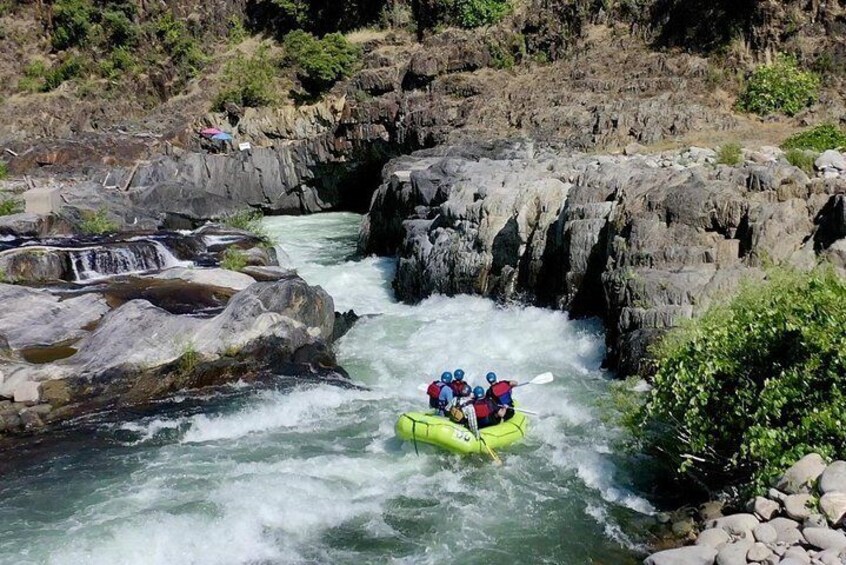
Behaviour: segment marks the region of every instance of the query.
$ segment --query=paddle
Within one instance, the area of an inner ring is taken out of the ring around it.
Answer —
[[[497,405],[498,407],[503,408],[511,409],[515,411],[524,413],[530,415],[538,416],[541,415],[537,412],[536,412],[529,410],[511,406],[505,405]]]
[[[528,385],[538,385],[547,384],[553,381],[555,376],[550,372],[546,372],[538,375],[529,381],[522,383],[518,383],[517,387]]]
[[[480,437],[480,441],[494,461],[498,465],[502,465],[502,461],[499,457],[493,450],[493,449],[488,446],[484,439]]]

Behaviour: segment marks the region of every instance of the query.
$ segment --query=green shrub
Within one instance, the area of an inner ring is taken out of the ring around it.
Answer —
[[[726,306],[712,308],[701,318],[669,334],[656,350],[657,370],[648,399],[631,421],[642,447],[667,463],[678,476],[693,478],[711,490],[740,485],[748,491],[761,490],[784,469],[806,453],[817,452],[826,457],[846,458],[846,443],[842,440],[846,411],[846,281],[830,267],[820,267],[808,274],[786,270],[769,272],[769,282],[748,285]]]
[[[4,180],[8,175],[8,167],[6,163],[1,161],[0,162],[0,180]]]
[[[358,68],[362,51],[359,47],[348,42],[344,36],[338,33],[329,34],[319,40],[310,33],[299,30],[290,33],[284,38],[285,57],[288,62],[297,68],[297,75],[304,88],[312,94],[318,94],[327,90],[337,81],[350,75]]]
[[[818,155],[817,153],[801,149],[788,149],[785,155],[787,160],[790,164],[799,168],[809,175],[813,175],[815,168],[815,161]]]
[[[241,54],[234,59],[228,62],[224,69],[222,77],[223,87],[216,100],[215,107],[221,111],[227,103],[233,103],[240,106],[257,107],[273,104],[277,99],[274,82],[277,74],[277,65],[270,57],[266,48],[262,47],[255,54],[248,58]]]
[[[109,42],[113,47],[130,46],[134,45],[137,41],[139,32],[139,27],[131,20],[129,15],[124,11],[120,10],[108,10],[102,16],[102,25]]]
[[[251,233],[259,239],[265,244],[270,245],[272,241],[263,224],[263,215],[261,211],[245,210],[221,218],[221,223],[230,227]]]
[[[93,235],[99,235],[107,233],[112,233],[118,231],[118,225],[109,219],[106,209],[102,208],[95,212],[85,211],[82,215],[82,221],[80,224],[80,229],[84,234]]]
[[[793,135],[784,142],[781,147],[786,150],[791,149],[795,149],[812,150],[818,152],[822,152],[831,149],[838,149],[846,146],[846,133],[836,125],[832,124],[822,124],[810,129]]]
[[[799,69],[795,59],[782,54],[773,64],[758,66],[749,79],[737,105],[743,111],[764,115],[781,112],[791,117],[817,101],[820,81],[815,73]]]
[[[495,24],[502,20],[510,11],[511,7],[508,0],[451,0],[453,3],[453,7],[456,23],[462,27],[467,28],[475,28],[483,26]]]
[[[235,248],[230,247],[225,250],[220,261],[220,266],[225,269],[238,272],[244,269],[247,265],[247,256],[241,251]]]
[[[23,76],[19,81],[17,87],[19,91],[26,92],[37,92],[42,91],[44,84],[44,78],[48,71],[44,61],[37,59],[28,64],[24,69]]]
[[[238,44],[244,41],[248,37],[248,33],[241,18],[233,14],[228,21],[228,30],[227,35],[228,41],[232,44]]]
[[[139,69],[139,65],[134,56],[131,50],[125,47],[118,47],[111,52],[100,64],[100,75],[110,80],[118,80],[126,75],[134,75],[138,73]]]
[[[82,44],[88,37],[91,30],[91,18],[94,12],[94,8],[90,0],[57,0],[53,5],[53,21],[52,44],[55,49],[62,50]]]
[[[0,216],[4,216],[22,212],[24,209],[23,201],[18,198],[10,197],[0,197]]]
[[[742,162],[742,148],[740,144],[735,142],[731,142],[725,144],[720,147],[717,153],[717,163],[725,165],[734,166],[740,165]]]
[[[66,58],[57,65],[50,69],[45,75],[42,89],[44,92],[53,90],[66,81],[77,77],[81,75],[84,69],[84,65],[81,58],[73,55]]]
[[[155,21],[155,35],[161,42],[164,49],[170,57],[182,76],[193,77],[197,75],[206,62],[206,58],[199,46],[198,42],[191,34],[184,22],[175,18],[170,12],[166,12]]]

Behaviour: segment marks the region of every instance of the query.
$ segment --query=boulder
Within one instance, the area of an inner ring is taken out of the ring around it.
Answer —
[[[45,290],[37,290],[21,286],[0,284],[0,303],[4,304],[0,312],[0,338],[4,338],[11,349],[16,350],[70,343],[78,340],[89,333],[85,328],[98,320],[110,310],[104,298],[96,294],[85,294],[74,297],[66,298],[52,294]]]
[[[743,539],[724,545],[719,551],[716,558],[716,565],[746,565],[747,561],[747,554],[749,550],[753,545],[752,541]]]
[[[815,166],[818,170],[833,169],[840,171],[846,171],[846,158],[843,154],[836,150],[825,150],[815,161]]]
[[[839,550],[846,549],[846,536],[842,531],[825,528],[805,528],[802,533],[808,544],[822,550],[830,550],[828,549]]]
[[[717,554],[717,550],[711,547],[705,546],[690,546],[662,551],[651,555],[644,560],[644,565],[713,565]]]
[[[293,269],[288,269],[275,266],[247,266],[240,272],[251,277],[257,281],[264,282],[270,282],[277,281],[297,276],[297,271]]]
[[[777,542],[778,536],[777,532],[774,527],[765,523],[764,524],[760,524],[753,529],[753,535],[756,541],[767,544],[772,544]]]
[[[782,557],[783,558],[782,563],[786,560],[792,560],[803,565],[808,565],[810,562],[810,558],[807,552],[804,548],[797,546],[787,548]]]
[[[774,554],[773,553],[768,546],[761,542],[757,542],[749,548],[745,558],[750,562],[762,562]]]
[[[779,503],[761,496],[757,496],[747,505],[747,509],[755,514],[756,516],[765,521],[769,520],[777,514],[780,508]]]
[[[803,457],[795,463],[779,478],[774,486],[778,489],[788,494],[809,493],[817,481],[826,468],[826,463],[820,455],[815,453],[811,453]]]
[[[826,467],[819,479],[819,490],[823,493],[837,492],[846,493],[846,461],[834,461]]]
[[[799,523],[791,519],[782,517],[777,517],[767,523],[776,530],[777,536],[777,542],[791,545],[803,540],[802,534],[799,529]]]
[[[795,520],[800,521],[809,517],[812,513],[811,507],[814,502],[814,496],[807,494],[791,494],[785,500],[784,505],[787,516]]]
[[[705,523],[706,528],[720,528],[733,535],[742,535],[753,530],[760,522],[754,515],[741,513],[723,517]]]
[[[828,527],[828,521],[826,517],[819,513],[813,512],[811,515],[804,519],[802,525],[803,529],[810,527]]]
[[[846,513],[846,493],[840,492],[826,492],[820,499],[820,509],[830,523],[834,526],[841,524]]]
[[[245,289],[257,280],[246,274],[220,268],[194,268],[176,267],[154,274],[150,278],[161,280],[181,280],[191,284],[195,284],[220,289],[232,294]]]
[[[818,553],[814,558],[818,562],[824,565],[843,565],[845,557],[841,550],[830,549]]]
[[[696,545],[704,545],[718,549],[723,545],[730,541],[730,536],[723,528],[710,528],[700,532],[695,542]]]

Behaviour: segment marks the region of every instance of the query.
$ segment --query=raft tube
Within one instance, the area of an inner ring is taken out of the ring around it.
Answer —
[[[453,422],[447,418],[430,413],[411,412],[400,415],[395,427],[397,436],[406,441],[429,444],[459,454],[488,453],[483,443],[494,449],[508,446],[520,440],[524,437],[528,427],[528,420],[525,414],[516,412],[512,418],[497,425],[480,429],[481,440],[477,440],[473,434],[467,427]]]

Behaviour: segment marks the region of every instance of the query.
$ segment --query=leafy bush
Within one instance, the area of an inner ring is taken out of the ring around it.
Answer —
[[[111,52],[100,64],[100,74],[105,78],[112,80],[117,80],[126,75],[133,75],[138,73],[139,66],[132,52],[127,47],[118,47]]]
[[[818,155],[817,153],[800,149],[788,149],[785,155],[786,159],[790,164],[799,168],[809,175],[814,174],[815,161]]]
[[[467,28],[474,28],[498,23],[505,16],[510,12],[511,8],[508,0],[451,0],[454,4],[454,11],[456,23],[462,27]]]
[[[846,458],[843,429],[846,418],[846,290],[846,282],[831,267],[821,267],[807,274],[793,271],[771,271],[768,282],[745,286],[729,305],[710,309],[703,317],[669,334],[657,349],[657,371],[649,397],[631,422],[644,447],[670,466],[677,475],[695,479],[712,490],[736,485],[759,491],[795,460],[812,451],[827,457]]]
[[[224,85],[216,100],[215,105],[217,109],[222,110],[227,103],[233,103],[240,106],[257,107],[271,104],[277,99],[274,84],[277,72],[276,63],[271,60],[266,48],[262,47],[254,55],[248,58],[241,54],[234,59],[228,62],[224,69],[222,79]]]
[[[44,77],[44,82],[42,88],[44,92],[53,90],[66,81],[77,77],[81,75],[84,69],[84,65],[80,57],[72,56],[66,58],[57,65],[49,70]]]
[[[235,248],[230,247],[225,250],[220,261],[220,266],[225,269],[238,272],[244,269],[247,265],[247,257],[243,252]]]
[[[94,7],[89,0],[57,0],[53,5],[53,23],[52,44],[55,49],[61,50],[82,44],[88,37],[91,30],[91,18],[94,12]]]
[[[126,46],[132,46],[137,42],[139,31],[139,27],[131,20],[129,15],[124,11],[112,9],[105,12],[102,16],[102,25],[110,44],[115,47]]]
[[[794,58],[781,55],[773,64],[759,66],[754,72],[747,82],[746,87],[737,104],[741,110],[758,114],[762,116],[779,112],[792,116],[814,103],[817,99],[820,82],[819,77],[812,72],[800,70]]]
[[[244,41],[248,37],[248,33],[241,18],[233,14],[228,21],[228,28],[227,37],[229,42],[233,44],[238,44]]]
[[[786,150],[791,149],[799,149],[810,150],[821,152],[831,149],[838,149],[842,147],[846,147],[846,132],[833,124],[821,124],[811,129],[793,135],[784,142],[781,147]]]
[[[264,243],[270,245],[272,241],[263,224],[263,214],[259,211],[246,210],[223,217],[221,221],[224,225],[251,233]]]
[[[205,63],[206,59],[196,39],[191,34],[184,22],[175,18],[170,12],[165,12],[155,23],[155,34],[161,42],[163,47],[183,76],[191,77],[196,76]]]
[[[11,197],[0,197],[0,216],[4,216],[18,213],[23,211],[24,208],[23,203],[20,199]]]
[[[288,62],[297,67],[297,75],[304,88],[312,94],[317,94],[328,90],[335,82],[352,74],[358,67],[361,55],[361,48],[348,42],[344,36],[338,33],[329,34],[319,40],[310,33],[299,30],[290,33],[284,38],[285,57]]]
[[[95,212],[86,211],[82,213],[83,218],[80,224],[80,229],[84,234],[95,235],[99,235],[107,233],[112,233],[118,231],[118,225],[109,219],[106,209],[102,208]]]
[[[717,155],[717,163],[732,166],[736,166],[742,163],[742,149],[741,145],[735,142],[731,142],[723,145],[719,148]]]

